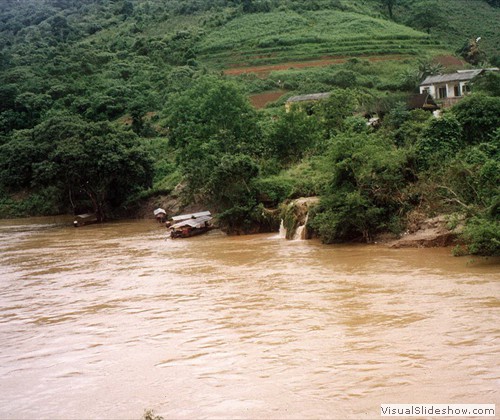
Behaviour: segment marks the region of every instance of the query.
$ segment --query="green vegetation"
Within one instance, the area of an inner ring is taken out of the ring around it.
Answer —
[[[181,183],[184,199],[212,206],[227,232],[248,232],[276,228],[275,210],[292,198],[319,195],[321,199],[309,220],[317,235],[326,243],[350,240],[372,241],[379,232],[403,232],[414,214],[464,214],[467,222],[462,236],[466,253],[494,255],[500,253],[499,202],[500,76],[492,73],[473,82],[473,93],[435,120],[427,111],[406,109],[406,102],[425,76],[446,70],[435,57],[460,52],[471,64],[498,64],[498,1],[452,0],[445,5],[435,0],[142,0],[4,0],[0,5],[0,217],[94,211],[102,220],[136,208],[144,200],[172,192]],[[329,99],[284,111],[284,101],[294,94],[331,92]],[[287,93],[259,112],[249,105],[248,95],[279,89]],[[380,116],[380,127],[367,126],[365,116]],[[249,71],[230,73],[237,67]]]
[[[434,37],[439,39],[453,51],[460,50],[466,41],[481,37],[480,45],[490,60],[499,55],[498,48],[500,41],[500,33],[497,29],[500,12],[497,0],[477,1],[450,1],[444,2],[436,0],[397,0],[394,9],[394,20],[398,22],[420,30],[428,31]]]
[[[134,133],[114,128],[107,122],[89,123],[74,115],[61,113],[53,114],[32,129],[19,130],[11,140],[0,146],[0,177],[4,188],[15,191],[24,188],[42,188],[46,192],[48,187],[59,199],[61,195],[66,195],[75,212],[78,208],[78,203],[86,203],[96,214],[99,220],[103,220],[110,211],[123,203],[134,190],[150,186],[152,174],[152,161],[140,145]]]
[[[351,56],[393,54],[415,55],[424,46],[436,44],[427,35],[407,27],[384,20],[349,12],[323,10],[302,12],[280,11],[263,14],[253,14],[241,16],[208,34],[199,45],[199,57],[205,62],[217,64],[239,66],[281,62],[285,59],[291,61],[319,58],[326,56]]]

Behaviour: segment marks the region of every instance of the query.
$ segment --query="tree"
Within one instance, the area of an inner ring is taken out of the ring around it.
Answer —
[[[333,135],[343,130],[345,118],[352,115],[356,108],[356,91],[345,89],[337,89],[332,92],[328,99],[318,102],[314,109],[314,112],[320,123],[324,128],[327,136]]]
[[[262,155],[262,143],[256,113],[240,90],[232,83],[212,77],[205,77],[195,81],[191,88],[177,95],[166,110],[167,116],[165,121],[169,131],[169,140],[178,150],[178,160],[190,193],[213,203],[225,216],[221,216],[232,229],[237,225],[236,221],[249,220],[251,211],[256,206],[255,195],[250,187],[250,182],[259,170],[253,158]]]
[[[500,256],[500,221],[484,217],[474,217],[467,223],[461,235],[461,237],[467,246],[467,252],[474,255],[491,256]]]
[[[252,158],[247,155],[239,154],[224,154],[211,172],[206,187],[207,191],[210,195],[210,200],[216,208],[222,210],[219,219],[222,225],[232,231],[240,228],[245,225],[251,225],[252,221],[251,213],[257,204],[256,197],[256,192],[252,184],[259,172],[259,168]]]
[[[120,10],[120,14],[124,15],[125,18],[129,17],[133,14],[134,10],[134,6],[133,3],[127,0],[125,0]]]
[[[461,237],[467,247],[467,253],[481,255],[500,255],[500,129],[497,129],[489,142],[471,147],[461,152],[445,174],[445,182],[451,195],[448,200],[467,204],[467,211],[473,215],[467,222]]]
[[[430,1],[418,2],[412,9],[408,21],[409,25],[418,29],[425,29],[429,35],[432,28],[437,28],[443,24],[446,20],[445,15],[438,2],[434,0]]]
[[[66,41],[68,37],[71,33],[72,29],[69,25],[67,20],[65,16],[61,14],[57,14],[57,15],[53,17],[50,21],[52,34],[57,40],[62,42]]]
[[[484,61],[486,57],[484,52],[481,49],[479,44],[481,39],[480,37],[476,38],[472,38],[466,41],[462,48],[458,52],[464,59],[466,61],[474,66],[478,65]]]
[[[28,186],[42,188],[48,186],[55,186],[66,193],[70,204],[75,207],[86,199],[90,201],[92,209],[101,221],[109,215],[109,211],[123,203],[130,194],[139,189],[149,187],[152,179],[152,161],[140,146],[134,133],[112,127],[109,123],[87,123],[79,117],[68,114],[54,114],[31,130],[25,130],[22,138],[13,137],[10,142],[3,146],[5,158],[0,159],[0,181],[8,180],[10,186],[20,188]]]
[[[276,121],[271,124],[270,131],[267,136],[267,143],[270,155],[277,158],[285,164],[293,163],[299,161],[307,151],[313,149],[319,141],[321,137],[321,128],[315,115],[310,116],[300,109],[293,108],[290,112],[281,112]]]
[[[464,144],[461,125],[454,115],[445,114],[442,118],[437,119],[433,118],[429,120],[426,127],[423,131],[420,139],[417,144],[418,161],[421,168],[426,168],[435,164],[440,165],[448,159],[453,158],[458,151],[463,148]]]
[[[257,144],[260,136],[257,124],[257,115],[246,97],[234,83],[208,76],[196,80],[190,88],[176,95],[168,105],[166,111],[167,116],[165,121],[170,133],[169,138],[172,145],[183,148],[190,144],[207,142],[211,140],[216,140],[221,151],[247,151],[255,153],[260,146]]]
[[[483,213],[490,213],[490,217],[499,218],[498,208],[500,197],[500,128],[489,142],[467,147],[462,150],[446,165],[437,171],[438,183],[444,186],[445,200],[457,204],[464,209],[477,215]]]
[[[340,70],[333,76],[332,81],[333,84],[341,88],[351,88],[357,85],[357,74],[354,72],[350,70]]]
[[[489,138],[500,125],[500,97],[492,97],[481,94],[473,94],[468,96],[456,104],[451,110],[463,128],[466,142],[470,144],[476,144],[481,143],[489,139]]]
[[[397,0],[381,0],[381,2],[382,6],[387,8],[389,15],[390,19],[393,19],[393,9],[397,2]]]
[[[402,191],[405,184],[404,169],[406,165],[406,151],[395,149],[389,139],[372,134],[348,132],[336,136],[322,164],[324,172],[330,176],[319,207],[311,222],[312,226],[318,233],[321,239],[327,243],[354,239],[361,236],[366,242],[370,242],[376,232],[389,226],[392,218],[402,211],[406,200]]]
[[[179,149],[179,160],[192,189],[202,188],[219,156],[226,153],[242,153],[252,155],[259,154],[261,149],[260,138],[256,113],[249,103],[247,99],[233,83],[217,79],[213,77],[205,77],[196,81],[190,89],[176,95],[166,109],[167,116],[164,123],[168,128],[170,144]]]
[[[47,110],[52,103],[50,96],[45,94],[37,94],[30,92],[26,92],[17,96],[15,100],[15,106],[18,111],[22,113],[25,120],[26,127],[33,127],[39,120],[43,112]]]
[[[418,109],[408,111],[403,104],[403,109],[396,107],[384,118],[383,128],[388,129],[388,135],[393,135],[396,145],[400,147],[410,147],[418,143],[429,124],[429,121],[432,116],[429,112]]]
[[[10,190],[15,191],[30,187],[33,176],[33,164],[40,160],[41,149],[32,141],[30,130],[18,130],[11,140],[0,147],[0,185]]]
[[[500,97],[500,74],[497,72],[487,72],[474,79],[472,86],[474,92],[480,92],[484,94],[489,96]]]

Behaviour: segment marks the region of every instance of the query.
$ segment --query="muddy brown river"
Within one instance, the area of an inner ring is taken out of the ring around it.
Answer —
[[[380,418],[380,403],[475,403],[500,405],[500,261],[452,257],[449,249],[389,249],[381,245],[324,245],[315,241],[286,241],[273,234],[228,237],[216,231],[191,239],[165,240],[165,230],[152,221],[127,221],[74,229],[69,219],[0,220],[0,419],[140,419],[147,408],[167,419],[255,419]]]

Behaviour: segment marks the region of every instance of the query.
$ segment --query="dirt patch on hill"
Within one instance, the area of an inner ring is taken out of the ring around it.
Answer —
[[[441,55],[441,56],[434,57],[433,62],[441,65],[447,68],[459,68],[463,67],[466,63],[462,60],[454,56],[450,55]]]
[[[320,60],[300,61],[282,63],[278,64],[257,66],[248,66],[240,65],[237,67],[230,68],[223,71],[224,75],[237,75],[253,73],[260,77],[266,77],[273,71],[296,69],[315,67],[324,67],[329,65],[342,64],[355,57],[349,57],[339,56],[337,57],[324,57]],[[357,57],[371,62],[401,60],[409,58],[409,56],[397,55],[389,55],[385,56],[369,56]]]
[[[321,60],[302,62],[290,62],[278,64],[270,65],[257,66],[245,67],[241,67],[224,70],[224,74],[229,75],[237,75],[253,73],[260,77],[264,77],[268,76],[270,72],[274,71],[304,68],[313,67],[320,67],[329,65],[334,64],[340,64],[346,62],[346,59],[337,59],[335,60]]]
[[[249,99],[251,103],[256,109],[260,109],[265,107],[269,103],[273,102],[279,99],[283,95],[288,91],[282,90],[275,90],[277,91],[272,91],[251,95],[250,95]]]

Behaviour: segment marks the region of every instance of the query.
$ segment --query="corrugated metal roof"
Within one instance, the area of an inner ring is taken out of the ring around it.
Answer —
[[[331,94],[330,92],[326,92],[324,93],[318,93],[312,94],[300,95],[291,97],[286,101],[289,102],[296,102],[307,101],[325,99],[332,95]]]
[[[208,216],[201,216],[197,218],[193,219],[188,219],[175,224],[170,227],[173,229],[177,229],[188,226],[194,228],[203,226],[205,222],[212,220],[212,217],[207,215]]]
[[[180,215],[172,217],[172,220],[175,221],[179,221],[189,219],[196,219],[200,217],[206,216],[210,216],[211,215],[210,211],[204,211],[202,212]]]
[[[87,213],[83,214],[80,214],[75,216],[75,218],[84,219],[90,219],[94,218],[97,219],[96,214],[92,213]]]
[[[421,83],[421,86],[425,85],[429,85],[441,83],[445,83],[455,81],[467,81],[472,79],[482,73],[484,69],[475,69],[477,70],[464,71],[448,74],[429,76]]]
[[[155,217],[156,216],[161,213],[166,214],[166,211],[165,210],[161,208],[156,208],[158,209],[155,209],[153,213],[154,213]]]

